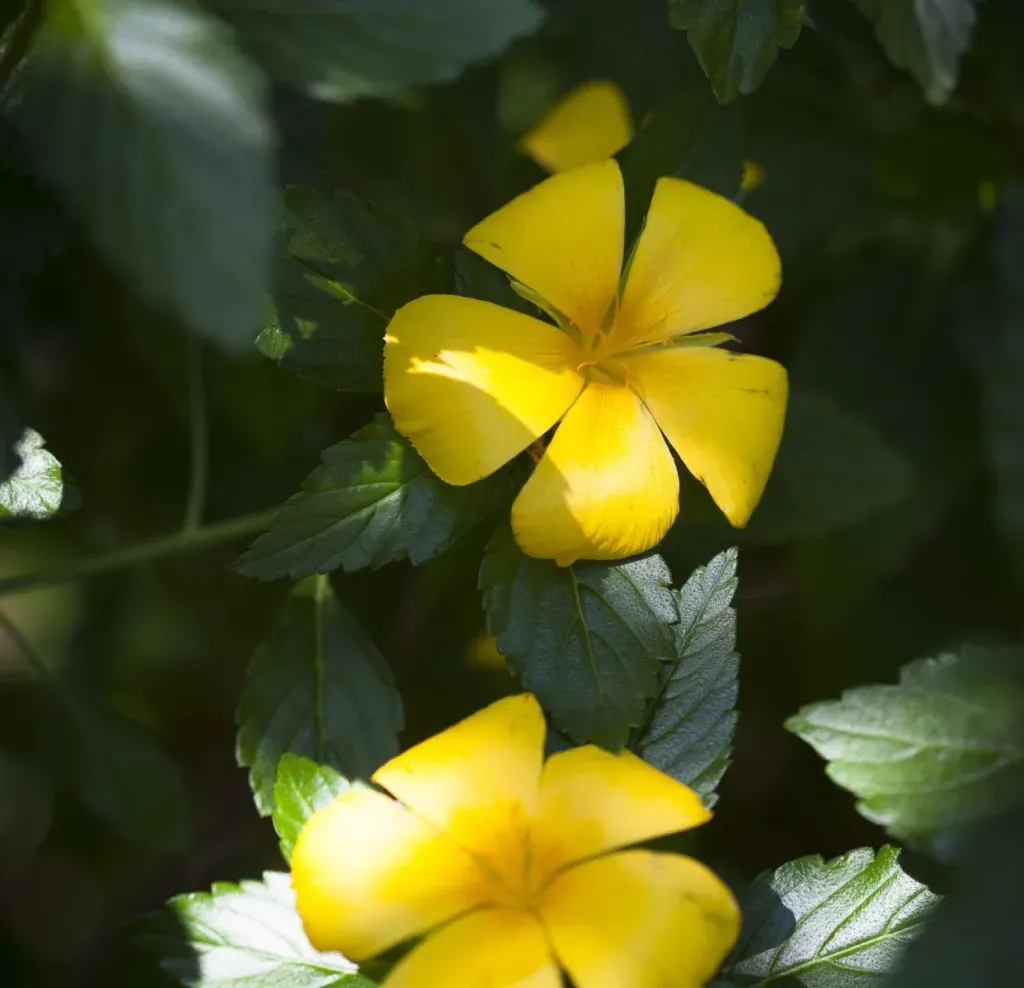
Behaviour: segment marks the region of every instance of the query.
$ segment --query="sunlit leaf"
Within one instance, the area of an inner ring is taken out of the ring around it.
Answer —
[[[60,462],[46,449],[43,438],[32,429],[26,429],[13,449],[21,464],[0,486],[0,520],[15,518],[45,519],[52,516],[60,509],[64,491],[63,472]]]
[[[283,855],[289,862],[295,842],[305,823],[316,811],[329,803],[348,788],[349,782],[328,765],[320,765],[306,758],[287,753],[279,761],[274,790],[273,824],[278,834]]]

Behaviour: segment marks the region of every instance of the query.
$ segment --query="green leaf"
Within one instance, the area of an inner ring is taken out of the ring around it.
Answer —
[[[279,761],[274,789],[274,804],[272,819],[285,860],[290,862],[293,847],[304,825],[314,812],[331,802],[349,787],[348,781],[328,765],[322,765],[303,757],[285,753]]]
[[[0,486],[0,520],[16,518],[30,518],[40,520],[53,516],[60,509],[64,491],[62,467],[56,457],[44,448],[44,439],[32,429],[26,429],[14,448],[21,464]]]
[[[178,768],[141,727],[133,722],[67,694],[63,709],[66,714],[65,756],[70,762],[72,778],[82,803],[96,817],[110,824],[128,839],[166,851],[180,850],[188,836],[189,823],[187,794]]]
[[[618,564],[583,562],[562,568],[549,561],[526,557],[516,545],[510,529],[503,526],[491,540],[479,574],[488,628],[498,638],[498,647],[525,688],[535,693],[557,727],[578,742],[594,742],[612,749],[621,748],[646,711],[647,703],[657,690],[662,663],[673,654],[672,625],[679,619],[669,571],[660,556],[650,555]]]
[[[357,973],[356,965],[337,953],[320,953],[310,944],[297,913],[289,874],[266,872],[262,881],[222,882],[214,885],[210,893],[192,893],[172,898],[167,907],[174,921],[162,923],[139,935],[136,939],[159,955],[161,968],[186,988],[373,988],[373,982]]]
[[[1017,806],[980,824],[958,844],[951,891],[939,904],[921,936],[908,947],[901,969],[889,984],[895,988],[1005,988],[1024,983],[1024,957],[1020,936],[1024,919],[1024,807]]]
[[[736,640],[736,612],[730,605],[737,587],[737,549],[729,549],[693,572],[679,594],[679,623],[675,626],[676,656],[664,673],[661,691],[649,712],[647,724],[633,747],[645,760],[697,791],[709,807],[716,801],[715,790],[729,764],[737,715],[735,710],[738,693],[739,655],[734,651]]]
[[[858,811],[899,838],[921,842],[940,854],[947,838],[963,825],[1012,800],[1024,782],[1024,687],[1020,672],[1024,649],[986,649],[965,646],[959,655],[949,654],[914,662],[903,669],[899,685],[872,685],[849,690],[837,701],[815,703],[801,709],[786,725],[828,760],[828,774],[836,783],[859,796]]]
[[[542,19],[542,9],[532,0],[416,0],[291,0],[286,4],[245,0],[208,0],[212,7],[232,22],[256,57],[272,72],[319,98],[343,102],[361,97],[396,93],[410,87],[452,79],[468,64],[495,56],[514,40],[535,31]]]
[[[407,558],[416,566],[440,554],[477,522],[495,488],[490,480],[459,488],[444,483],[433,474],[408,441],[395,430],[386,416],[381,416],[351,437],[321,453],[322,464],[305,480],[302,491],[290,498],[273,520],[269,528],[238,561],[235,568],[244,575],[263,579],[296,578],[341,568],[349,572]]]
[[[253,342],[262,317],[272,224],[272,134],[264,113],[261,74],[238,53],[225,26],[193,7],[164,0],[54,0],[34,49],[23,107],[20,111],[41,169],[74,209],[103,254],[151,303],[178,312],[190,325],[221,344],[238,348]]]
[[[791,397],[780,453],[763,498],[744,534],[751,542],[772,544],[815,538],[860,520],[904,498],[909,492],[913,474],[904,458],[888,446],[870,425],[845,413],[830,398],[814,393],[797,394]]]
[[[309,189],[291,188],[286,191],[286,255],[279,266],[275,290],[258,343],[260,350],[285,368],[305,378],[344,391],[379,393],[382,387],[382,338],[387,322],[397,308],[418,296],[451,289],[451,271],[439,248],[409,224],[338,190],[330,193]]]
[[[723,970],[731,983],[754,986],[777,982],[809,988],[880,988],[899,960],[902,951],[918,932],[938,899],[929,890],[909,877],[898,865],[899,850],[886,846],[877,853],[868,848],[857,849],[827,862],[817,855],[801,858],[760,876],[740,898],[744,926],[739,941]]]
[[[755,91],[762,82],[777,58],[780,48],[791,48],[799,38],[805,11],[805,0],[669,0],[672,26],[686,31],[688,40],[712,86],[719,101],[724,103]]]
[[[398,753],[398,733],[403,721],[402,705],[387,664],[351,614],[337,600],[326,577],[311,577],[293,590],[270,633],[254,652],[238,714],[237,758],[239,765],[250,769],[250,781],[258,811],[268,816],[274,808],[274,789],[280,758],[288,752],[334,767],[348,778],[368,778],[378,766]]]
[[[939,105],[945,102],[957,83],[960,56],[967,50],[976,18],[975,0],[854,0],[858,7],[874,24],[879,39],[893,65],[912,73],[930,103]]]

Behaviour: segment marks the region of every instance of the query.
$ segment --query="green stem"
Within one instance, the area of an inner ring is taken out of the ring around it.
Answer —
[[[200,528],[205,505],[209,462],[209,437],[206,395],[204,382],[202,345],[196,337],[188,339],[190,432],[190,482],[182,525],[182,532],[192,532]]]
[[[61,567],[0,580],[0,596],[13,594],[73,581],[85,577],[131,567],[143,563],[182,553],[208,545],[229,541],[258,532],[266,528],[277,511],[273,510],[233,518],[220,522],[147,540],[124,548],[86,558]]]
[[[15,646],[35,673],[43,680],[55,680],[56,678],[52,670],[48,667],[34,647],[25,636],[17,625],[4,611],[0,609],[0,628]]]

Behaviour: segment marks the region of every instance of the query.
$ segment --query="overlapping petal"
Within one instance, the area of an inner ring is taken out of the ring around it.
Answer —
[[[558,958],[578,988],[700,988],[711,978],[735,940],[739,929],[739,910],[729,890],[709,869],[692,859],[679,855],[636,850],[616,853],[567,869],[552,883],[541,900],[539,914]]]
[[[610,81],[596,80],[585,84],[572,91],[551,110],[544,119],[525,136],[522,143],[523,149],[542,167],[552,172],[559,172],[608,159],[628,144],[633,134],[628,103],[620,88]]]
[[[296,903],[311,943],[320,950],[338,950],[356,961],[368,958],[486,901],[486,888],[475,861],[444,834],[378,791],[355,787],[314,814],[303,829],[294,847],[291,864]]]
[[[584,386],[576,367],[579,361],[572,339],[552,325],[491,303],[457,296],[424,296],[402,307],[391,321],[385,339],[384,385],[386,402],[395,424],[443,481],[462,486],[489,475],[531,444],[560,418]]]
[[[591,381],[562,421],[544,455],[512,506],[512,528],[523,552],[567,565],[580,558],[613,560],[650,549],[664,536],[678,512],[678,475],[674,461],[652,417],[632,391],[622,386]]]
[[[783,431],[788,390],[786,370],[778,363],[758,356],[740,354],[709,347],[668,347],[648,350],[623,358],[633,387],[689,470],[707,487],[712,497],[734,527],[744,527],[759,500],[772,468]]]
[[[645,224],[629,267],[616,327],[616,340],[623,345],[668,338],[720,326],[762,309],[777,295],[781,282],[781,262],[773,241],[762,224],[731,201],[690,182],[675,178],[660,178],[657,184]]]
[[[537,818],[531,834],[532,859],[537,874],[550,874],[568,864],[632,844],[699,826],[712,817],[695,792],[626,750],[616,755],[590,745],[553,754],[547,761],[542,774]]]
[[[537,920],[523,910],[491,908],[475,912],[456,920],[418,945],[395,966],[384,982],[384,988],[426,988],[437,985],[451,988],[561,988],[562,980]]]
[[[587,334],[596,333],[615,301],[622,263],[625,215],[624,194],[621,174],[615,161],[606,161],[554,175],[511,201],[471,229],[464,237],[465,245],[543,297]]]
[[[503,889],[514,889],[524,880],[528,828],[535,811],[542,767],[545,724],[541,708],[531,693],[502,699],[448,729],[415,746],[383,765],[372,778],[423,818],[439,828],[475,856]],[[495,888],[494,895],[500,897],[501,889]]]

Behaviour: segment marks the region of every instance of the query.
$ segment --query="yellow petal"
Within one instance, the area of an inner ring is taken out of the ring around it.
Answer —
[[[383,988],[498,988],[561,988],[561,978],[536,919],[522,911],[509,909],[484,909],[459,919],[427,938],[400,961],[383,982]]]
[[[354,787],[314,814],[303,828],[294,847],[291,865],[297,906],[310,941],[319,950],[338,950],[354,960],[363,960],[486,901],[483,879],[472,858],[447,837],[386,796],[364,787]]]
[[[523,694],[499,700],[452,727],[402,753],[381,767],[372,778],[422,817],[443,830],[478,859],[495,880],[503,881],[506,890],[513,893],[523,881],[528,826],[535,810],[542,765],[545,724],[540,707],[532,694]],[[496,887],[494,898],[505,898]]]
[[[707,347],[667,347],[623,358],[632,384],[689,470],[707,487],[713,499],[734,526],[743,528],[757,505],[771,471],[782,435],[788,390],[786,370],[778,363],[764,358]]]
[[[531,556],[554,559],[560,565],[567,565],[580,558],[617,560],[646,550],[658,543],[671,525],[678,510],[678,477],[676,465],[653,419],[631,390],[623,386],[590,381],[560,425],[538,466],[517,497],[512,509],[512,524],[519,546]]]
[[[579,988],[700,988],[712,977],[738,936],[740,912],[728,888],[707,867],[685,856],[635,850],[610,855],[568,869],[545,891],[540,908],[541,919],[557,957]]]
[[[541,781],[538,814],[531,836],[535,874],[542,877],[568,864],[638,842],[700,826],[712,817],[695,792],[626,750],[617,755],[589,745],[553,754],[545,765]]]
[[[773,241],[763,225],[731,201],[685,180],[662,177],[657,183],[652,202],[630,266],[616,328],[616,340],[624,345],[645,340],[663,339],[719,326],[760,310],[776,296],[781,282],[781,262]]]
[[[516,198],[472,228],[463,239],[466,246],[536,292],[588,334],[597,332],[615,299],[622,265],[625,209],[622,178],[617,164],[611,160],[559,173]]]
[[[471,483],[492,473],[547,431],[566,411],[582,387],[574,342],[564,333],[547,323],[488,302],[456,296],[423,296],[398,310],[385,335],[384,398],[398,430],[407,436],[439,478],[456,486]]]
[[[523,149],[543,168],[551,172],[558,172],[610,158],[629,143],[633,135],[628,103],[620,88],[611,81],[592,81],[577,88],[560,101],[536,127],[525,136],[522,143]]]

